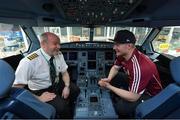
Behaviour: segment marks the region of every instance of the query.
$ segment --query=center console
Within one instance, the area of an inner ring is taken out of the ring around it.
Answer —
[[[109,72],[110,69],[113,64],[115,56],[114,55],[112,48],[112,44],[103,43],[99,44],[91,43],[77,43],[72,45],[68,44],[67,43],[68,47],[66,48],[72,48],[73,50],[68,50],[63,51],[64,57],[69,67],[70,67],[72,68],[70,69],[75,72],[72,72],[77,74],[72,74],[70,75],[72,79],[76,79],[76,83],[78,87],[79,87],[81,91],[79,96],[77,100],[74,114],[74,118],[77,119],[90,119],[88,118],[97,119],[95,118],[102,119],[104,118],[115,119],[119,117],[116,115],[109,93],[108,89],[103,89],[98,86],[98,81],[102,78],[106,77]],[[74,67],[71,66],[76,66]]]
[[[78,70],[79,72],[77,84],[80,87],[81,91],[80,95],[78,98],[76,107],[75,112],[75,118],[117,118],[117,116],[114,110],[108,90],[102,89],[98,86],[98,83],[99,79],[106,77],[105,72],[105,65],[104,60],[105,62],[104,52],[99,51],[97,52],[93,51],[89,51],[87,52],[83,52],[78,56],[82,59],[79,61]]]

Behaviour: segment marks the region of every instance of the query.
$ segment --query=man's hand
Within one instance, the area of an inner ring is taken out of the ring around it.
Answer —
[[[56,94],[55,93],[45,92],[40,95],[42,96],[39,96],[39,100],[43,102],[47,102],[53,100],[56,96]]]
[[[102,87],[105,87],[106,88],[110,85],[108,81],[101,80],[97,83]]]
[[[107,78],[103,78],[99,81],[110,82],[111,80]]]
[[[109,83],[111,80],[107,78],[104,78],[100,79],[101,80],[97,83],[102,87],[107,87],[105,86],[109,85]]]
[[[69,87],[65,86],[62,92],[62,97],[65,99],[67,99],[70,93],[70,91]]]

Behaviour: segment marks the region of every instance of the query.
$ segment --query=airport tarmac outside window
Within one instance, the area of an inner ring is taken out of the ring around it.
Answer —
[[[51,32],[56,34],[56,35],[60,37],[61,41],[61,43],[73,42],[84,41],[89,41],[89,36],[90,28],[80,27],[33,27],[33,28],[35,32],[38,37],[38,39],[40,35],[45,32]]]
[[[151,28],[139,27],[97,27],[96,29],[95,27],[94,40],[95,41],[102,41],[113,42],[108,39],[113,39],[115,35],[116,32],[120,30],[128,30],[134,33],[137,40],[136,45],[142,45],[143,41],[144,43],[145,38],[149,33],[151,30]]]
[[[172,26],[170,27],[171,26],[167,27],[162,28],[162,29],[159,34],[152,43],[154,50],[159,53],[162,53],[170,55],[175,56],[175,57],[180,56],[180,26]]]
[[[23,31],[20,26],[16,26],[16,25],[0,23],[0,58],[4,58],[10,56],[20,54],[20,51],[23,52],[27,51],[29,46],[27,40],[28,39]]]

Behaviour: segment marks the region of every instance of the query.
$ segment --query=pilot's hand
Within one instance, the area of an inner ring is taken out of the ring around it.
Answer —
[[[65,99],[67,99],[70,93],[70,91],[69,87],[67,87],[65,86],[62,92],[62,97]]]
[[[42,96],[39,96],[39,100],[43,102],[47,102],[53,100],[56,96],[56,94],[55,93],[45,92],[40,95]]]

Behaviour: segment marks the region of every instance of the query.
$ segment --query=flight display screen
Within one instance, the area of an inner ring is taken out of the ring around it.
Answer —
[[[88,52],[88,60],[96,60],[96,52]]]
[[[92,70],[96,69],[96,61],[88,61],[88,69],[94,69]]]
[[[105,60],[113,60],[113,52],[105,52]]]
[[[77,52],[69,52],[69,60],[77,60]]]

